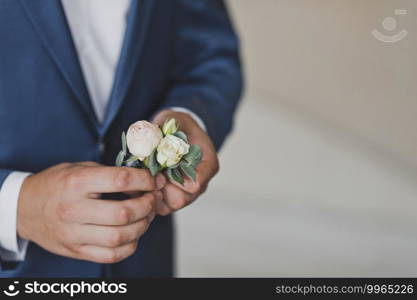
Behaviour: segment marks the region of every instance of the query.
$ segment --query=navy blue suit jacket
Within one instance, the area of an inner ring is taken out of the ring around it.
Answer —
[[[0,186],[12,170],[37,172],[61,162],[95,161],[111,166],[120,147],[120,134],[134,121],[148,119],[159,110],[174,106],[186,108],[194,112],[203,120],[214,143],[218,149],[231,128],[233,115],[240,95],[242,82],[238,50],[238,43],[223,2],[219,0],[178,0],[174,1],[134,0],[131,8],[122,52],[104,122],[100,124],[97,120],[89,96],[63,9],[59,0],[0,0]],[[134,255],[120,263],[105,265],[62,257],[50,253],[33,243],[29,244],[26,259],[20,263],[0,262],[0,277],[99,277],[168,277],[173,275],[173,234],[171,217],[158,217],[145,235],[140,239],[138,250]]]

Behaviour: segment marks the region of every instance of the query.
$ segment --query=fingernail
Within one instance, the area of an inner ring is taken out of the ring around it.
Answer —
[[[166,180],[164,175],[160,174],[158,174],[156,178],[157,189],[161,189],[165,186]]]
[[[154,213],[156,212],[153,212],[149,214],[148,219],[150,223],[154,218],[156,214]]]

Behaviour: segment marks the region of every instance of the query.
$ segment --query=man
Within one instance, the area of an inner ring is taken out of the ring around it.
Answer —
[[[203,192],[218,169],[217,152],[232,125],[232,119],[241,91],[241,76],[237,40],[223,2],[219,0],[188,0],[166,1],[143,0],[1,0],[0,8],[0,277],[173,277],[173,244],[172,213],[190,204]],[[116,154],[121,149],[120,134],[133,122],[146,118],[161,125],[168,118],[176,118],[192,143],[199,144],[203,151],[203,162],[198,166],[196,183],[188,181],[182,186],[168,182],[162,174],[154,178],[145,170],[113,167]],[[122,192],[132,196],[122,201],[105,199],[104,194]]]

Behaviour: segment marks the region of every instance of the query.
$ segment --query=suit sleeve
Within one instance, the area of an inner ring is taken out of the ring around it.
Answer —
[[[0,167],[0,188],[1,188],[5,180],[12,171],[13,170],[1,169]]]
[[[241,94],[243,84],[240,59],[238,38],[233,28],[224,2],[220,0],[181,0],[176,3],[175,22],[175,59],[172,70],[170,87],[166,96],[163,107],[182,107],[193,112],[202,119],[217,149],[219,149],[232,127],[234,114]]]

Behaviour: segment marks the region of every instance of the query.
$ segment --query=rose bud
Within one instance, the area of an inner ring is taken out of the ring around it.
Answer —
[[[159,145],[157,149],[157,160],[160,165],[164,167],[170,167],[178,163],[184,155],[188,153],[190,146],[186,142],[179,138],[173,135],[166,135],[162,140]]]
[[[126,137],[127,146],[131,154],[135,156],[142,161],[152,153],[156,149],[163,137],[160,128],[156,125],[146,121],[139,121],[132,124],[129,128],[127,132]]]
[[[175,133],[178,130],[179,126],[174,118],[173,118],[166,121],[165,122],[162,128],[163,134],[166,135],[171,135]]]

